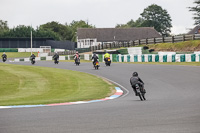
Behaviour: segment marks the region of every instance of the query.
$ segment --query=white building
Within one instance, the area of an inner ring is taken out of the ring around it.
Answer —
[[[141,39],[154,38],[161,37],[161,36],[154,28],[150,27],[135,27],[133,28],[79,28],[77,31],[77,48],[88,48],[91,46],[104,45],[104,43],[121,42],[128,42],[137,40]]]

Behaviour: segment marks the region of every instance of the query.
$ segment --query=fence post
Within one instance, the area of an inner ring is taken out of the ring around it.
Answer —
[[[135,41],[133,41],[133,46],[135,46]]]
[[[148,39],[146,37],[146,46],[148,43]]]
[[[185,35],[183,35],[183,43],[185,40]]]
[[[172,43],[174,43],[174,36],[172,36]]]
[[[138,45],[142,44],[141,43],[140,39],[139,41],[138,39]]]
[[[154,40],[154,44],[156,44],[156,39],[154,37],[153,42]]]
[[[192,40],[195,40],[195,35],[193,33],[192,38]]]
[[[162,40],[164,44],[165,42],[165,37],[162,37]]]

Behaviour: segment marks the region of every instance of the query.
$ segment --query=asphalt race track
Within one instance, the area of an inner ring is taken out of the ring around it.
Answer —
[[[56,106],[46,107],[24,108],[0,109],[0,133],[200,133],[200,67],[186,66],[153,65],[128,64],[116,63],[112,63],[110,67],[106,67],[102,62],[99,70],[94,70],[91,63],[82,63],[78,66],[71,62],[60,62],[57,66],[50,61],[38,61],[34,66],[40,66],[60,68],[80,71],[102,76],[112,80],[118,83],[128,90],[124,90],[124,95],[116,99],[93,103],[74,105]],[[129,80],[133,71],[137,71],[145,83],[145,87],[147,91],[146,97],[148,101],[140,101],[138,97],[134,96],[133,92],[130,86]],[[17,62],[11,64],[16,64],[31,65],[30,62]]]

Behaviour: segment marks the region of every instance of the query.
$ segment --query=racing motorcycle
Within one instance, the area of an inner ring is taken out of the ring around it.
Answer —
[[[75,60],[75,64],[78,65],[80,64],[80,58],[79,57],[77,58],[76,56]]]
[[[110,66],[111,62],[111,61],[110,57],[109,57],[105,59],[105,64],[106,66]]]
[[[36,64],[35,63],[35,58],[32,58],[31,61],[32,65]]]
[[[54,63],[57,64],[59,63],[59,59],[58,58],[54,58]]]
[[[6,57],[3,57],[3,62],[4,62],[8,59]]]
[[[139,96],[141,101],[146,100],[145,95],[145,90],[143,90],[141,86],[138,84],[135,85],[135,91],[136,89],[137,96]]]
[[[99,62],[100,61],[96,61],[95,63],[94,61],[94,65],[95,69],[98,69],[100,67]]]

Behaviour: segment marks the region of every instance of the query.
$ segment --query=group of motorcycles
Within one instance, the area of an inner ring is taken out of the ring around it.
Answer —
[[[104,59],[105,63],[106,66],[110,66],[111,64],[111,60],[109,56],[108,58],[106,58]],[[97,69],[100,67],[98,59],[95,63],[94,61],[94,68]]]

